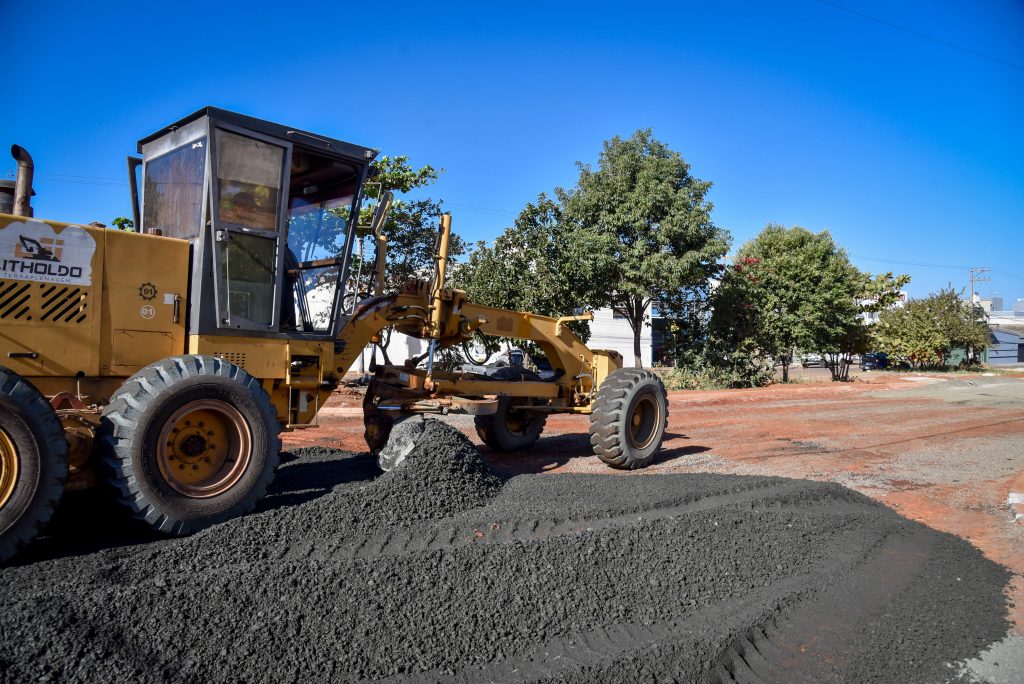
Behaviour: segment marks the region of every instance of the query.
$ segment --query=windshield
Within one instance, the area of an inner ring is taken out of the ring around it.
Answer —
[[[348,235],[358,188],[359,174],[355,167],[296,149],[293,155],[292,176],[289,199],[288,246],[286,265],[294,300],[293,311],[284,324],[310,333],[330,330],[334,315],[334,307]]]

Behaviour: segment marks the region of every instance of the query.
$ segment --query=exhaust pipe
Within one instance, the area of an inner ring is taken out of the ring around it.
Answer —
[[[33,212],[31,205],[32,185],[34,169],[34,165],[31,155],[23,148],[16,144],[11,147],[11,155],[18,163],[14,199],[13,214],[18,216],[33,217]]]

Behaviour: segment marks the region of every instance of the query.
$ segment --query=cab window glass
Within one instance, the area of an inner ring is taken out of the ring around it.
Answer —
[[[148,160],[145,165],[143,191],[143,225],[146,232],[152,234],[157,233],[170,237],[189,239],[199,235],[202,217],[202,201],[206,151],[205,138],[200,138],[152,160]]]
[[[270,231],[277,231],[283,168],[284,148],[223,130],[216,129],[218,194],[216,202],[219,222],[233,226]]]
[[[222,282],[226,283],[228,295],[227,309],[230,314],[263,325],[271,325],[273,316],[276,255],[276,244],[274,240],[241,233],[232,233],[226,245],[221,266]]]

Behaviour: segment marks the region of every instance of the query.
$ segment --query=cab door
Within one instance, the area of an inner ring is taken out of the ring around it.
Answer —
[[[287,193],[292,146],[287,142],[219,123],[212,134],[211,211],[214,241],[214,289],[217,302],[217,324],[219,328],[274,332],[279,330]]]

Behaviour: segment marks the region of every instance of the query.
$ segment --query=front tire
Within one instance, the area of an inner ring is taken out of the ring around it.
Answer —
[[[649,466],[661,446],[668,419],[667,393],[660,379],[652,372],[634,368],[621,368],[612,372],[599,387],[591,416],[590,437],[595,454],[604,462],[614,468],[631,470]]]
[[[515,451],[527,449],[538,440],[545,426],[547,416],[545,412],[532,410],[526,407],[532,403],[532,399],[502,395],[498,400],[497,410],[494,414],[474,416],[474,422],[477,433],[482,442],[489,447],[498,451]],[[523,381],[537,382],[542,380],[539,375],[525,368],[514,366],[500,367],[491,374],[491,379],[510,382]]]
[[[108,481],[116,490],[119,501],[135,517],[156,530],[182,536],[252,511],[273,479],[280,458],[279,423],[273,406],[259,382],[235,364],[210,356],[188,355],[168,358],[148,366],[134,375],[115,393],[103,415],[99,443]]]
[[[9,559],[36,537],[52,516],[63,491],[63,484],[67,474],[67,444],[60,421],[49,402],[33,385],[13,371],[0,366],[0,563]]]

